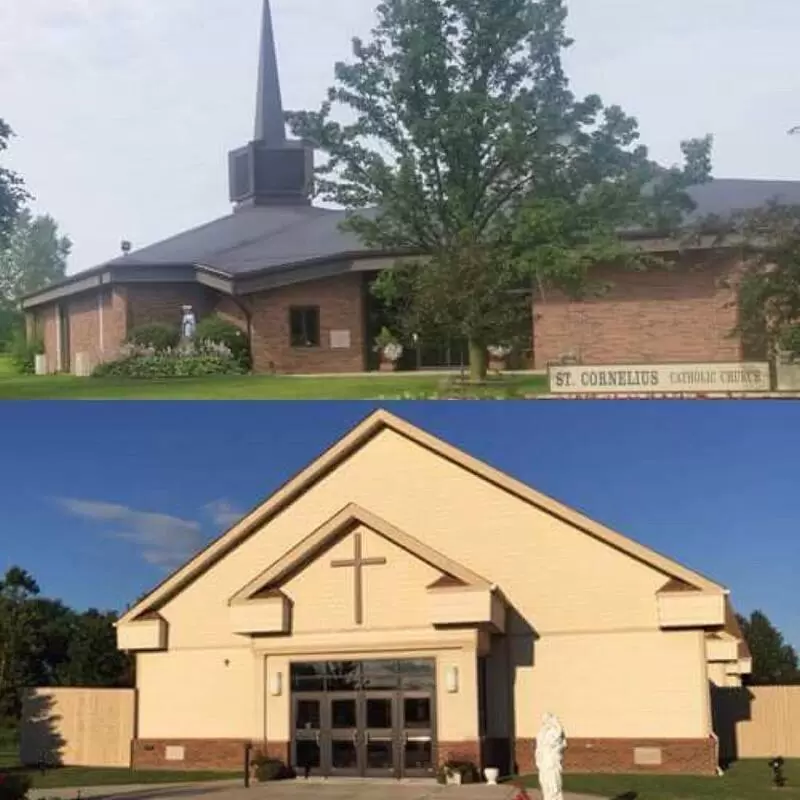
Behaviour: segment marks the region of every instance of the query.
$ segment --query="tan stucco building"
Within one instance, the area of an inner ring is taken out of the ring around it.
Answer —
[[[750,658],[737,627],[726,588],[595,522],[382,410],[371,416],[127,612],[118,623],[119,647],[136,652],[137,706],[133,750],[135,766],[238,767],[248,742],[302,770],[331,775],[428,775],[447,758],[465,758],[485,767],[532,772],[534,738],[544,711],[559,715],[568,734],[567,769],[713,773],[718,757],[711,712],[712,685],[736,686],[750,669]]]

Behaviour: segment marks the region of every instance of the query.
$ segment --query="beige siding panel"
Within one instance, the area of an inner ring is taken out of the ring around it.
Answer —
[[[138,653],[137,658],[137,682],[139,689],[139,724],[138,737],[143,739],[196,738],[242,738],[259,735],[263,728],[263,712],[254,701],[254,690],[263,679],[262,662],[251,650],[220,649],[187,650],[158,653]]]
[[[554,712],[562,721],[570,738],[703,738],[711,733],[708,686],[702,632],[642,632],[618,634],[546,636],[533,643],[532,665],[524,666],[530,659],[531,643],[520,637],[514,641],[516,667],[515,692],[516,729],[518,737],[534,737],[544,712]]]
[[[359,528],[363,544],[362,556],[366,559],[386,559],[386,565],[363,566],[363,629],[386,629],[428,626],[430,617],[426,587],[440,576],[439,572],[382,537],[363,528]],[[284,586],[283,590],[293,603],[293,631],[298,633],[335,630],[351,630],[357,627],[355,621],[355,570],[351,567],[332,567],[332,562],[352,560],[354,552],[354,535],[349,535],[340,540]]]
[[[788,758],[800,758],[800,686],[761,686],[724,689],[715,692],[715,712],[721,743],[728,743],[727,751],[723,750],[723,755],[730,757],[767,759],[778,755]],[[731,752],[731,741],[735,741],[735,752]]]
[[[21,728],[21,757],[24,764],[36,764],[42,759],[48,763],[66,766],[102,767],[129,767],[131,763],[131,741],[134,737],[135,693],[133,689],[59,689],[33,689],[24,699]]]
[[[716,595],[687,591],[681,592],[660,594],[658,598],[658,611],[661,625],[666,628],[695,628],[701,626],[721,626],[725,624],[725,596],[720,594]]]
[[[376,438],[164,606],[161,612],[170,624],[170,647],[237,646],[241,643],[230,628],[226,602],[250,580],[351,501],[361,505],[493,583],[497,583],[521,616],[540,633],[569,631],[659,627],[655,592],[663,585],[665,576],[487,483],[476,479],[470,473],[387,430]],[[370,584],[380,591],[376,567],[367,569],[367,599],[370,595]],[[320,609],[332,588],[329,575],[320,586]],[[390,605],[400,614],[400,604]]]

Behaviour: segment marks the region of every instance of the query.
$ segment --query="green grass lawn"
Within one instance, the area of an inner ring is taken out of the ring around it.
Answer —
[[[117,786],[147,784],[200,782],[241,778],[242,772],[179,771],[173,770],[137,770],[131,769],[67,767],[40,772],[34,769],[23,769],[18,767],[11,770],[15,774],[25,773],[30,776],[33,789],[59,789],[75,787],[82,788],[96,786]]]
[[[14,372],[11,361],[10,357],[6,355],[0,354],[0,379],[14,376]]]
[[[373,375],[334,377],[259,376],[229,376],[160,380],[131,380],[88,378],[65,376],[20,376],[8,373],[0,356],[0,400],[108,400],[113,399],[136,400],[337,400],[426,399],[438,396],[474,398],[512,398],[545,391],[548,379],[544,376],[522,375],[490,379],[485,386],[464,388],[456,379],[447,376],[412,373],[387,376]]]
[[[232,779],[242,778],[242,771],[226,772],[159,770],[134,770],[130,769],[67,767],[49,770],[42,772],[33,768],[26,768],[19,765],[18,748],[15,737],[12,732],[0,729],[0,774],[27,774],[31,779],[33,789],[52,789],[76,787],[133,785],[138,784],[175,783]]]
[[[766,760],[747,760],[736,763],[721,777],[664,776],[646,775],[567,775],[564,781],[565,790],[619,800],[763,800],[770,797],[788,800],[800,800],[800,759],[787,760],[785,775],[788,781],[788,786],[780,790],[773,790],[771,783],[771,772]],[[537,779],[533,776],[520,779],[527,787],[538,788]]]

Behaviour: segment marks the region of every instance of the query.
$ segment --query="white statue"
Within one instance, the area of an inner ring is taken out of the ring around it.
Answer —
[[[195,336],[197,324],[195,315],[192,306],[188,305],[182,307],[183,314],[181,328],[182,339],[186,342],[192,342]]]
[[[537,736],[535,757],[543,800],[563,800],[562,784],[563,758],[563,753],[567,745],[564,729],[558,719],[552,713],[546,713],[543,717],[542,726]]]

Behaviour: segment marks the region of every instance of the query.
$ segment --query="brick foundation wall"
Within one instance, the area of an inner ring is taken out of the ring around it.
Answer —
[[[569,738],[564,757],[564,772],[581,773],[635,773],[715,775],[718,764],[717,739],[710,737],[706,739],[581,739]],[[535,739],[517,739],[515,745],[515,759],[518,774],[531,774],[536,772],[535,757]],[[634,752],[636,748],[646,748],[661,749],[662,764],[649,766],[635,763]]]
[[[437,760],[439,765],[443,764],[448,761],[458,761],[471,762],[480,768],[481,762],[481,742],[477,740],[468,740],[457,742],[438,742],[437,747]]]
[[[360,372],[366,368],[365,353],[364,285],[361,274],[348,274],[285,287],[250,295],[246,299],[252,311],[252,344],[255,372],[302,373],[325,373]],[[292,348],[290,340],[290,310],[291,306],[318,306],[320,310],[320,346],[312,348]],[[350,347],[346,349],[331,348],[330,333],[337,330],[349,330],[351,335]]]
[[[722,287],[721,281],[734,273],[735,265],[731,260],[723,262],[711,253],[685,259],[674,270],[656,269],[640,272],[619,271],[598,273],[598,278],[611,284],[609,291],[602,296],[575,303],[555,292],[544,300],[534,298],[534,351],[536,368],[543,368],[569,354],[576,356],[582,364],[629,364],[640,363],[738,361],[741,357],[740,339],[729,335],[737,322],[737,308],[728,305],[734,297],[733,289]]]
[[[255,751],[262,753],[269,758],[278,760],[288,766],[296,766],[291,764],[291,744],[288,742],[280,742],[272,741],[270,742],[262,743],[255,746]]]
[[[146,768],[183,770],[187,769],[232,770],[244,769],[244,746],[250,741],[246,739],[139,739],[132,742],[132,767],[139,769]],[[180,761],[166,760],[166,748],[172,746],[185,748],[184,759]]]

